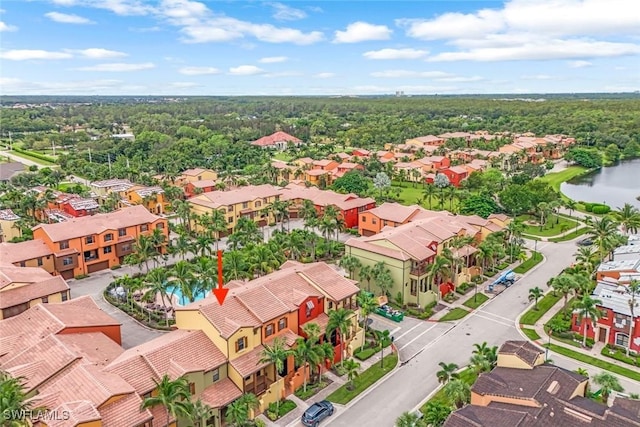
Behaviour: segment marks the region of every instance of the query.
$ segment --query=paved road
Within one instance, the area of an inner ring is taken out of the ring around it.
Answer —
[[[452,324],[448,327],[441,325],[425,332],[429,326],[420,326],[410,334],[415,338],[414,332],[420,328],[427,342],[423,342],[421,338],[410,344],[403,337],[399,343],[401,348],[407,346],[401,353],[401,358],[408,362],[366,392],[352,407],[333,416],[326,424],[335,427],[346,426],[393,426],[396,419],[402,412],[412,410],[439,386],[435,375],[440,361],[456,363],[461,366],[468,364],[474,344],[485,341],[490,345],[501,345],[505,340],[522,339],[514,321],[528,304],[528,289],[535,286],[547,289],[546,282],[573,262],[573,253],[577,250],[574,242],[555,243],[537,242],[537,250],[545,254],[545,262],[496,297],[491,299],[478,309],[457,323]],[[551,357],[557,365],[573,370],[580,365],[574,361],[551,353]],[[640,384],[624,379],[620,379],[627,392],[640,391]],[[588,369],[594,374],[600,370]]]

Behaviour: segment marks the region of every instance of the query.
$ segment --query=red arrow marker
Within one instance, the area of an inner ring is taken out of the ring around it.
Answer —
[[[213,289],[212,291],[216,297],[220,305],[223,305],[229,290],[223,287],[223,279],[222,256],[222,250],[218,250],[217,254],[218,268],[218,284],[217,288]]]

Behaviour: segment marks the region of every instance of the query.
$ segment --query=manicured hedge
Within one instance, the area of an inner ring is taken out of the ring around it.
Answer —
[[[27,150],[17,147],[13,146],[13,151],[15,151],[31,157],[51,163],[55,163],[56,161],[53,157],[39,153]]]

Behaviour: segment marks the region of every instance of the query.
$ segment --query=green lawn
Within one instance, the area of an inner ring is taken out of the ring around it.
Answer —
[[[571,166],[564,170],[559,172],[549,173],[538,179],[549,183],[553,189],[559,192],[561,184],[571,179],[581,175],[588,171],[587,169],[581,166]]]
[[[537,340],[541,338],[539,334],[533,329],[527,328],[521,328],[522,332],[531,340]]]
[[[517,267],[513,271],[518,274],[523,274],[527,272],[532,268],[538,264],[543,260],[543,256],[538,252],[534,252],[534,254]]]
[[[463,305],[472,309],[476,309],[477,308],[482,304],[489,299],[489,297],[482,293],[478,293],[480,294],[475,294],[468,299],[468,300],[463,303]]]
[[[286,162],[287,162],[291,161],[294,157],[286,152],[280,151],[273,156],[273,159],[280,160]]]
[[[445,395],[442,386],[420,409],[420,411],[424,413],[429,402],[437,402],[449,405],[450,403]],[[459,378],[470,386],[474,384],[478,376],[474,370],[470,368],[467,368],[459,373]]]
[[[561,237],[547,239],[551,242],[560,242],[572,240],[580,236],[584,235],[587,231],[587,227],[583,227],[576,230],[578,231],[575,230]]]
[[[69,188],[73,188],[79,185],[83,188],[83,190],[89,191],[89,187],[86,186],[79,183],[68,182],[59,184],[58,189],[61,191],[66,192]]]
[[[531,235],[547,237],[556,235],[575,229],[577,222],[574,220],[569,219],[563,216],[551,215],[547,220],[545,225],[540,230],[540,226],[536,225],[528,225],[525,221],[537,221],[540,219],[530,215],[522,215],[516,218],[523,222],[524,228],[523,233]]]
[[[405,205],[410,205],[417,204],[417,200],[424,197],[424,187],[419,183],[417,183],[414,188],[414,184],[410,182],[405,182],[400,185],[399,181],[393,181],[390,193],[395,196],[395,188],[402,190],[399,197],[401,203]],[[425,196],[425,201],[422,205],[423,208],[434,210],[445,210],[450,211],[451,209],[450,203],[448,198],[445,198],[443,207],[440,205],[438,195],[440,190],[436,190],[432,198],[430,207],[429,200]],[[452,205],[454,211],[457,210],[458,204],[458,200],[454,197]]]
[[[452,321],[461,319],[470,313],[466,310],[459,307],[455,307],[457,308],[454,308],[445,315],[438,321],[442,322],[447,321]]]
[[[562,299],[562,295],[558,294],[554,296],[553,292],[549,292],[542,298],[538,302],[538,311],[532,306],[520,319],[520,324],[525,325],[533,325],[552,307]]]
[[[354,389],[350,391],[347,387],[347,384],[345,384],[329,395],[326,399],[332,402],[345,405],[389,372],[394,369],[398,361],[397,353],[393,353],[384,357],[383,361],[384,367],[380,367],[380,363],[376,363],[359,375],[354,381]]]
[[[31,156],[27,154],[18,152],[12,149],[11,154],[14,156],[33,161],[35,163],[44,166],[53,166],[56,164],[52,162],[51,162]]]
[[[640,381],[640,371],[634,369],[630,369],[616,365],[585,354],[574,351],[565,347],[554,344],[545,344],[551,351],[600,368],[626,377],[636,381]]]

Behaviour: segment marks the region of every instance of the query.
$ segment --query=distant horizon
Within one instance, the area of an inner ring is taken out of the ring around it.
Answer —
[[[640,17],[635,0],[557,0],[369,1],[285,0],[281,1],[109,0],[43,0],[4,2],[0,10],[1,62],[0,93],[7,95],[192,96],[345,96],[392,95],[398,90],[408,95],[509,95],[583,93],[624,93],[640,91]]]

